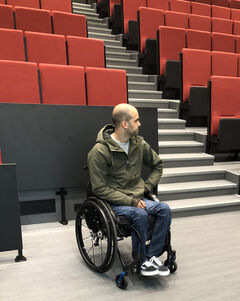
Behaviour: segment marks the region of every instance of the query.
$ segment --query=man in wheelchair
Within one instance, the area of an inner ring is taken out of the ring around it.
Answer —
[[[160,202],[155,202],[143,196],[152,192],[153,188],[157,185],[162,174],[162,162],[158,155],[138,133],[141,125],[137,109],[131,105],[127,104],[119,104],[114,109],[112,115],[113,125],[106,125],[98,134],[95,146],[91,150],[88,155],[88,163],[92,188],[92,192],[98,197],[109,202],[117,216],[124,216],[129,220],[139,233],[141,238],[140,244],[136,234],[132,232],[132,250],[133,254],[141,254],[141,267],[140,274],[144,276],[151,276],[155,275],[166,276],[170,273],[169,269],[163,265],[158,257],[162,254],[167,234],[170,228],[171,220],[171,210],[167,204]],[[148,218],[149,214],[155,216],[155,224],[153,229],[151,241],[147,248],[145,244],[147,240],[149,223]],[[144,164],[150,168],[151,172],[145,183],[141,176],[142,164]]]

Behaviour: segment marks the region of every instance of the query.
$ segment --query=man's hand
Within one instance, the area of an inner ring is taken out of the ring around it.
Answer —
[[[144,201],[140,200],[139,201],[137,207],[140,208],[144,209],[145,210],[146,209],[146,205]]]

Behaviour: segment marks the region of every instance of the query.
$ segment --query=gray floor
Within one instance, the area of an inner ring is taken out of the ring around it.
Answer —
[[[103,275],[90,271],[83,262],[78,251],[75,240],[74,225],[73,220],[68,226],[63,226],[57,223],[40,224],[23,226],[24,254],[27,258],[28,262],[14,263],[15,252],[6,252],[0,253],[0,301],[46,301],[55,300],[59,301],[78,300],[129,300],[160,300],[177,301],[208,300],[215,301],[240,300],[240,211],[225,213],[174,219],[172,226],[172,243],[177,251],[178,272],[165,278],[156,277],[152,278],[141,277],[136,275],[129,275],[129,285],[126,291],[121,290],[116,287],[114,282],[115,274],[121,271],[117,263],[111,271]],[[129,241],[125,240],[122,244],[123,254],[129,254]]]

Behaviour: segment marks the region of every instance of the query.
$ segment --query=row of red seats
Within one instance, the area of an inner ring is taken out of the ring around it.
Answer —
[[[186,1],[191,1],[191,2],[195,1],[196,2],[205,4],[210,5],[214,5],[226,7],[239,9],[240,7],[240,1],[238,0],[188,0]]]
[[[141,7],[139,9],[139,13],[140,39],[140,50],[143,54],[145,47],[145,43],[146,39],[156,39],[156,32],[159,26],[169,26],[183,28],[187,28],[197,30],[212,32],[217,32],[221,33],[228,34],[240,35],[240,21],[235,21],[217,18],[212,18],[204,16],[194,15],[190,15],[181,13],[166,11]]]
[[[53,11],[40,9],[19,7],[17,6],[14,7],[6,5],[0,5],[0,27],[3,28],[26,30],[38,32],[52,33],[68,35],[73,35],[87,37],[87,32],[86,17],[82,15],[61,12],[57,11]]]
[[[0,52],[0,59],[10,60],[27,61],[40,63],[63,64],[105,68],[105,59],[104,42],[101,40],[71,36],[66,37],[62,35],[33,32],[17,30],[5,29],[0,29],[0,39],[1,43]]]
[[[127,103],[127,83],[125,70],[114,70],[110,69],[89,67],[85,68],[80,66],[72,66],[48,64],[39,64],[39,70],[36,63],[22,62],[4,60],[0,60],[0,102],[17,103],[32,103],[55,104],[78,105],[98,105],[113,106],[119,103]]]
[[[14,6],[20,6],[34,8],[40,8],[48,10],[54,10],[67,12],[71,13],[72,11],[72,7],[71,0],[0,0],[0,3]]]

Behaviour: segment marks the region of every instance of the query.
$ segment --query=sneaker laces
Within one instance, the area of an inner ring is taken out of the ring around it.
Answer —
[[[161,261],[161,260],[154,256],[150,258],[152,259],[148,260],[152,263],[154,263],[158,265],[159,267],[163,265]]]
[[[148,267],[153,266],[152,262],[148,261],[146,261],[141,265]]]

